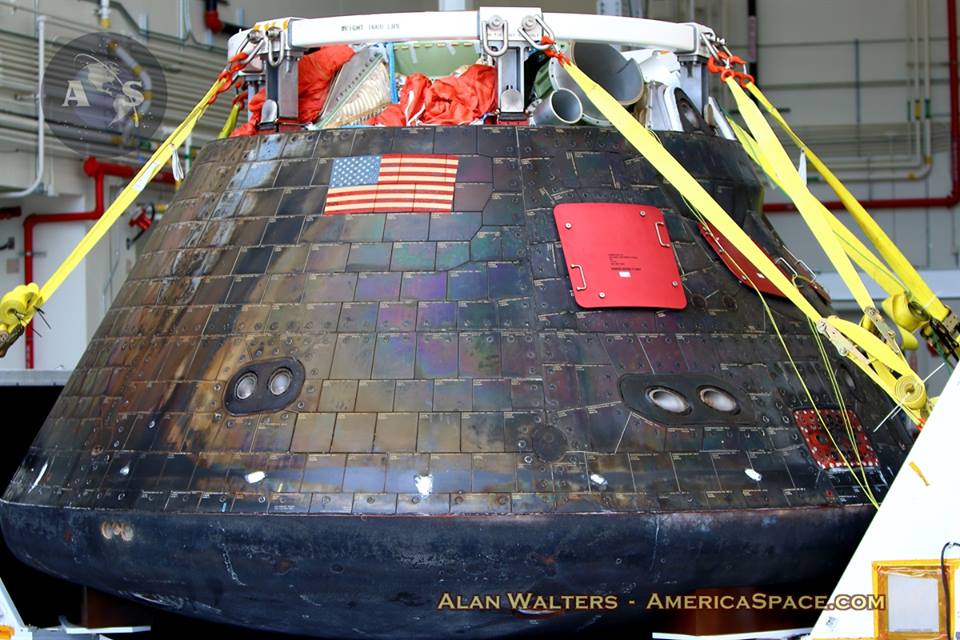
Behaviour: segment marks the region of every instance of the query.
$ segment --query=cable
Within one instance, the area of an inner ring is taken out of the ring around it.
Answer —
[[[940,556],[940,567],[944,593],[945,607],[945,618],[947,637],[948,640],[952,640],[951,625],[951,603],[949,591],[949,583],[945,559],[945,554],[948,549],[952,547],[960,547],[960,543],[954,542],[946,542],[942,549]]]

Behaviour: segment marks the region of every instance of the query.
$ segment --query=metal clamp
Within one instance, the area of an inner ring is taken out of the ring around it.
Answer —
[[[657,238],[660,246],[666,248],[670,248],[670,244],[663,241],[660,231],[660,227],[666,227],[665,223],[661,221],[657,221],[654,226]]]
[[[781,264],[787,269],[796,277],[800,277],[799,272],[782,256],[778,256],[774,261],[775,264]]]
[[[818,275],[805,263],[805,261],[799,258],[787,247],[783,245],[783,249],[793,258],[797,265],[803,268],[808,275],[807,278],[811,285],[817,282]]]
[[[286,31],[272,25],[267,31],[266,36],[269,41],[266,52],[266,58],[269,65],[275,67],[279,66],[284,59],[286,54],[285,46],[286,44]],[[274,60],[274,41],[277,45],[277,56]]]
[[[494,58],[500,57],[504,55],[508,48],[508,22],[496,14],[488,21],[482,22],[480,31],[481,45],[483,52]],[[491,29],[494,33],[492,34],[496,37],[496,31],[500,32],[499,38],[495,37],[493,39],[499,39],[503,44],[498,48],[494,48],[489,43]]]
[[[582,265],[578,264],[570,264],[570,269],[578,269],[579,271],[582,283],[582,286],[578,287],[574,287],[576,291],[582,291],[587,289],[587,282],[585,277],[585,273]]]
[[[519,35],[533,48],[540,51],[544,51],[554,45],[551,44],[543,44],[542,39],[545,34],[551,42],[555,40],[553,31],[547,25],[539,14],[525,16],[518,31]],[[539,32],[536,28],[539,27]]]

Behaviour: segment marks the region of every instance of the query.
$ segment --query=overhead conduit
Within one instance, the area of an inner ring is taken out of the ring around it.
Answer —
[[[960,203],[960,78],[958,78],[958,47],[957,0],[946,0],[947,10],[949,89],[950,103],[950,126],[951,188],[947,195],[938,197],[910,198],[897,198],[862,200],[861,204],[867,209],[920,208],[952,207]],[[796,207],[791,203],[768,203],[763,206],[764,213],[796,212]],[[828,201],[823,203],[829,210],[844,210],[844,204],[839,201]]]
[[[95,201],[93,210],[79,212],[31,214],[23,220],[24,252],[24,283],[28,284],[34,281],[34,243],[33,232],[36,225],[99,220],[105,210],[105,177],[110,176],[131,179],[136,175],[138,168],[132,166],[118,163],[103,162],[92,156],[83,161],[83,169],[86,174],[94,179]],[[32,325],[25,330],[25,368],[34,369],[36,349]],[[176,184],[173,175],[169,170],[157,174],[153,181],[169,184]]]

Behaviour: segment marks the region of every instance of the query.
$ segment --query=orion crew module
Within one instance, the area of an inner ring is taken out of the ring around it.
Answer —
[[[22,560],[51,574],[183,614],[261,629],[342,637],[494,637],[537,628],[578,628],[614,611],[507,606],[491,609],[437,607],[444,595],[531,593],[554,599],[585,593],[644,601],[652,594],[813,579],[839,569],[870,520],[869,495],[882,497],[913,439],[899,419],[882,421],[893,405],[866,376],[832,351],[825,363],[805,317],[772,286],[758,292],[735,266],[744,257],[695,217],[682,196],[629,144],[545,49],[546,35],[649,129],[786,273],[796,274],[808,303],[827,316],[831,302],[762,216],[763,183],[709,90],[705,66],[713,33],[705,26],[503,7],[479,11],[271,21],[233,37],[230,57],[248,55],[239,78],[257,112],[247,133],[207,143],[126,281],[3,497],[0,519],[6,541]],[[441,95],[442,77],[459,67],[480,101],[489,86],[491,107],[468,122],[429,122],[430,104],[408,113],[418,64],[445,67],[424,73],[424,97]],[[339,44],[351,48],[314,119],[305,123],[301,78],[308,56]],[[407,83],[388,101],[399,110],[400,123],[384,123],[377,90],[394,91],[401,74]],[[833,427],[852,423],[854,434],[830,445],[816,411]],[[839,379],[842,404],[828,382]]]

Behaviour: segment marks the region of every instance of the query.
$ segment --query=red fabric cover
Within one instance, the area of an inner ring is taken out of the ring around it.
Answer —
[[[409,75],[401,90],[399,103],[390,105],[379,114],[369,120],[367,124],[392,126],[405,126],[419,123],[431,125],[456,125],[471,123],[495,108],[497,76],[495,68],[485,65],[473,64],[459,76],[448,76],[431,81],[422,74],[417,73]]]
[[[299,113],[299,123],[308,123],[314,121],[320,114],[326,101],[331,81],[344,64],[351,59],[354,54],[353,49],[346,45],[330,45],[321,47],[317,50],[306,55],[300,61],[298,71]],[[235,129],[231,137],[254,135],[260,121],[261,111],[265,98],[265,90],[261,89],[249,102],[250,120]]]

